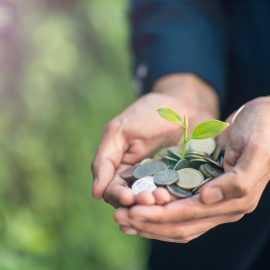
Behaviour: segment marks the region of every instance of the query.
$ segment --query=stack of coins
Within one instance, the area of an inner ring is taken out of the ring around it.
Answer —
[[[178,198],[184,198],[189,197],[199,192],[202,186],[216,177],[224,173],[223,166],[224,154],[219,146],[215,143],[214,139],[207,139],[203,140],[193,140],[189,141],[184,159],[183,160],[175,147],[163,149],[152,158],[145,159],[140,163],[128,168],[120,173],[120,177],[127,181],[133,190],[134,194],[138,194],[143,191],[153,192],[158,186],[167,188],[169,192]]]

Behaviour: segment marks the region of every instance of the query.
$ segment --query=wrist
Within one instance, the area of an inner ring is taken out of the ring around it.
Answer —
[[[179,74],[175,74],[169,75],[162,77],[154,84],[152,92],[158,93],[170,96],[176,99],[184,99],[190,104],[202,110],[208,111],[212,115],[217,118],[219,117],[219,103],[218,96],[214,89],[208,84],[195,75],[188,73]]]

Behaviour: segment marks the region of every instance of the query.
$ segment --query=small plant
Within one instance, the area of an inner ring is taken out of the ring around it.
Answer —
[[[183,118],[173,110],[169,108],[159,108],[157,111],[161,117],[171,122],[178,124],[184,128],[184,141],[182,145],[181,151],[181,158],[184,159],[185,157],[186,152],[187,144],[191,139],[203,139],[212,138],[217,136],[223,132],[230,124],[229,123],[213,119],[214,120],[209,120],[199,124],[193,129],[191,137],[188,137],[188,119],[186,114],[185,113]]]

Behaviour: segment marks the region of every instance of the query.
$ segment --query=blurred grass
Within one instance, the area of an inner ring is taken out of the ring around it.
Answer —
[[[11,38],[12,47],[7,41],[0,46],[0,56],[5,60],[0,77],[0,149],[0,270],[6,270],[89,269],[93,270],[130,269],[139,270],[144,268],[147,252],[147,244],[143,240],[123,235],[112,219],[113,209],[101,201],[96,201],[91,198],[91,187],[92,181],[89,171],[90,161],[93,157],[106,122],[122,110],[136,98],[131,81],[131,62],[128,41],[129,36],[127,16],[128,3],[124,0],[101,0],[59,1],[31,0],[27,1],[8,1],[17,9],[14,33],[15,41]],[[15,65],[7,65],[15,59]]]

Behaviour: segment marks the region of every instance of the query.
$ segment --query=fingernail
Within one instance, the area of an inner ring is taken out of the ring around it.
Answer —
[[[138,234],[137,230],[131,228],[127,228],[129,229],[126,229],[125,233],[129,235],[137,235]]]
[[[212,188],[208,190],[207,190],[204,195],[203,199],[204,203],[209,204],[217,203],[218,202],[224,199],[224,198],[223,194],[220,188]]]

